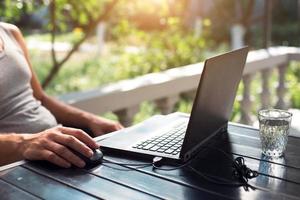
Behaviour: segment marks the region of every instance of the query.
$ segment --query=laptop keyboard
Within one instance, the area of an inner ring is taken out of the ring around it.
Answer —
[[[187,125],[188,124],[184,123],[174,127],[173,129],[165,133],[146,140],[141,142],[134,146],[132,147],[135,148],[145,150],[162,153],[174,155],[178,154],[180,152],[187,126]]]

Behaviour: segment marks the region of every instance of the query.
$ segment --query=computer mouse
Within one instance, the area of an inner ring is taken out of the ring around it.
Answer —
[[[89,158],[83,155],[79,152],[75,151],[72,150],[72,152],[80,158],[87,164],[84,166],[88,168],[93,167],[102,163],[103,157],[103,153],[98,149],[94,149],[93,151],[93,155]]]

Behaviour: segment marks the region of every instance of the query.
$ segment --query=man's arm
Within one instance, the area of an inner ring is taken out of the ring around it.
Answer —
[[[20,144],[22,139],[21,137],[23,136],[16,134],[13,133],[9,134],[4,134],[0,133],[0,157],[0,166],[4,165],[17,161],[22,160],[23,158],[21,154],[20,147],[21,146]]]
[[[41,101],[42,105],[46,107],[56,118],[58,122],[66,126],[81,128],[85,129],[86,128],[90,129],[94,134],[96,136],[106,133],[118,130],[124,128],[120,124],[110,120],[102,118],[93,114],[84,111],[68,105],[53,98],[47,95],[43,90],[33,69],[29,58],[29,54],[22,34],[19,29],[15,26],[7,23],[7,28],[14,36],[20,45],[24,53],[26,59],[31,70],[32,74],[31,87],[32,85],[33,93],[35,98]]]
[[[72,153],[69,149],[73,149],[83,154],[84,156],[89,157],[93,155],[92,149],[98,148],[99,147],[94,140],[81,130],[77,129],[62,127],[56,127],[39,133],[33,134],[0,133],[0,166],[24,159],[35,160],[47,160],[52,163],[62,167],[68,168],[72,164],[79,167],[84,167],[85,163],[77,156]]]

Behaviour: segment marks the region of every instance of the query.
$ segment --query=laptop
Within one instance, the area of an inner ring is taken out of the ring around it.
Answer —
[[[219,133],[227,131],[227,126],[240,80],[241,80],[248,52],[248,47],[244,47],[215,57],[210,58],[205,61],[204,66],[197,90],[192,109],[191,114],[189,118],[178,118],[178,120],[169,121],[165,124],[158,128],[153,126],[153,131],[137,131],[132,129],[124,130],[105,139],[100,142],[101,148],[105,151],[110,150],[117,151],[121,151],[129,153],[134,153],[145,156],[161,157],[185,162],[194,156],[203,144],[207,142],[213,137]]]

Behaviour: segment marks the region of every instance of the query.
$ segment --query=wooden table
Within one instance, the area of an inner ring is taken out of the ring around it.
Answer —
[[[271,160],[261,155],[260,144],[257,130],[253,128],[236,124],[230,124],[228,131],[216,139],[215,147],[220,148],[227,152],[233,158],[240,156],[244,157],[247,166],[254,170],[256,170],[261,174],[256,178],[252,179],[248,182],[258,189],[246,191],[243,187],[226,186],[215,184],[200,176],[187,167],[180,169],[171,171],[153,170],[151,166],[142,167],[132,166],[121,166],[105,162],[101,165],[91,169],[81,169],[77,168],[65,169],[58,168],[45,162],[28,162],[0,171],[0,199],[70,199],[74,200],[79,199],[134,199],[300,199],[300,138],[293,137],[289,137],[287,150],[284,157],[279,159]],[[206,149],[201,151],[191,165],[206,176],[209,175],[221,181],[228,180],[232,181],[232,163],[228,158],[218,151],[213,149]],[[105,153],[105,159],[125,163],[149,163],[149,160],[143,160],[136,158],[110,154]]]

